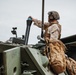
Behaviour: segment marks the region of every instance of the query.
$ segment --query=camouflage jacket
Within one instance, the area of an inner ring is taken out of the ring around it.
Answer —
[[[46,22],[44,24],[44,29],[43,27],[44,31],[44,39],[48,38],[51,39],[57,39],[55,40],[60,39],[61,33],[61,26],[58,22],[58,21],[55,22],[50,22],[52,23]],[[42,26],[42,22],[40,20],[34,19],[34,25],[38,26],[40,29]]]

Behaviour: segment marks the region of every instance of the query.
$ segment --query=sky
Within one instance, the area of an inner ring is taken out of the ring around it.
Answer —
[[[28,17],[28,16],[32,16],[34,18],[41,20],[42,18],[42,0],[0,0],[0,41],[5,41],[9,39],[9,38],[15,36],[11,34],[12,27],[17,27],[17,29],[18,37],[22,37],[20,36],[25,35],[26,27],[27,23],[26,21]],[[44,18],[44,21],[47,22],[47,18],[48,16],[47,14],[48,12],[53,10],[58,12],[60,14],[60,18],[59,23],[60,23],[62,27],[61,38],[73,35],[76,35],[76,0],[45,0]],[[41,29],[33,25],[33,24],[32,22],[29,38],[29,44],[34,44],[38,42],[37,36],[40,35],[41,35]]]

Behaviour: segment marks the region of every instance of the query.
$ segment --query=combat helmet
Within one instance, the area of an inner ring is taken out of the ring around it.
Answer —
[[[60,19],[60,17],[57,11],[52,11],[48,12],[49,19],[53,19],[58,20]]]

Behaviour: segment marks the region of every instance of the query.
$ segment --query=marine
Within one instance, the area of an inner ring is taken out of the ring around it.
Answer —
[[[64,72],[66,70],[66,66],[65,53],[65,45],[60,41],[61,33],[61,26],[58,21],[60,18],[59,13],[56,11],[51,11],[49,12],[48,13],[48,22],[45,22],[43,27],[44,33],[44,37],[43,37],[46,44],[44,51],[44,55],[46,55],[48,57],[49,61],[49,65],[50,69],[52,69],[55,74],[58,74]],[[31,17],[33,22],[34,22],[34,25],[39,26],[37,27],[42,28],[42,21],[36,19],[31,16],[28,17]]]

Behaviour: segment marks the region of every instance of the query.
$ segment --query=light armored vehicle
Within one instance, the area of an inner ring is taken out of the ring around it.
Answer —
[[[46,45],[40,41],[44,41],[41,39],[40,40],[37,44],[33,45],[28,45],[29,34],[32,21],[30,20],[32,19],[28,19],[27,22],[27,24],[25,36],[23,34],[22,38],[18,38],[16,30],[17,29],[15,26],[11,32],[15,35],[16,35],[16,37],[12,37],[11,39],[6,42],[0,42],[0,75],[56,75],[49,69],[48,64],[49,62],[47,57],[42,54],[43,50],[43,47]],[[68,50],[67,49],[66,54],[76,60],[76,35],[74,35],[69,37],[63,38],[60,40],[66,45]],[[58,75],[70,75],[66,72],[62,73]]]

